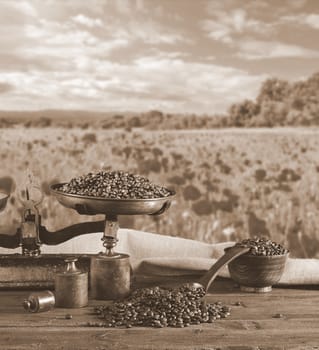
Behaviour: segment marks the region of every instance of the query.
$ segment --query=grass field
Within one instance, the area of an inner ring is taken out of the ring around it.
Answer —
[[[2,231],[19,223],[21,207],[18,197],[24,185],[28,168],[34,172],[46,195],[40,207],[43,223],[51,230],[84,220],[96,220],[96,217],[83,217],[57,203],[49,194],[48,187],[51,183],[68,181],[73,177],[102,169],[125,170],[147,176],[153,181],[176,189],[177,195],[171,207],[164,215],[157,217],[121,217],[120,225],[164,234],[168,234],[211,242],[240,239],[257,234],[265,235],[288,246],[293,257],[319,257],[319,185],[319,129],[306,128],[302,129],[241,129],[176,131],[110,130],[63,128],[17,128],[0,129],[0,188],[12,191],[10,201],[5,211],[0,214],[0,226]]]

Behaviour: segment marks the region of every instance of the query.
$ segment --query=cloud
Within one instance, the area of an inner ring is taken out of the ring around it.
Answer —
[[[0,82],[0,94],[3,94],[8,92],[12,90],[13,89],[13,85],[10,84],[5,82]]]
[[[134,41],[139,40],[149,45],[162,44],[166,44],[173,45],[182,42],[189,42],[190,40],[186,38],[181,34],[162,27],[160,24],[150,19],[148,19],[141,24],[135,20],[131,20],[123,29],[123,26],[115,26],[114,31],[114,35],[118,35],[129,39]]]
[[[103,27],[103,23],[101,19],[97,18],[91,18],[81,14],[78,15],[73,17],[72,20],[76,23],[78,23],[90,28],[97,27]]]
[[[308,0],[286,0],[288,6],[289,5],[293,7],[293,8],[298,9],[298,10],[306,5],[307,1]]]
[[[129,14],[130,13],[132,8],[132,4],[134,4],[134,0],[133,2],[130,0],[118,0],[116,1],[115,2],[115,6],[118,12],[125,14]]]
[[[283,16],[280,18],[279,23],[289,23],[301,25],[306,25],[314,29],[318,30],[319,28],[319,14],[315,13],[311,13],[309,14],[300,14]]]
[[[26,73],[10,73],[2,74],[2,81],[16,86],[15,99],[10,102],[15,107],[27,99],[33,103],[41,101],[50,105],[46,108],[53,108],[58,105],[68,108],[103,110],[128,110],[141,111],[156,108],[171,112],[217,113],[225,111],[231,103],[239,101],[245,98],[252,98],[256,96],[259,84],[265,79],[265,75],[252,75],[243,70],[210,63],[186,62],[181,57],[163,54],[137,58],[132,61],[125,63],[90,57],[84,58],[80,55],[73,63],[73,70],[66,70],[49,75],[45,72],[34,71]]]
[[[241,58],[252,60],[268,59],[279,58],[319,58],[319,51],[314,50],[305,48],[297,45],[292,45],[274,41],[248,40],[242,40],[236,44],[238,51],[236,55]]]
[[[311,27],[315,29],[319,29],[319,14],[308,14],[310,15],[306,15],[305,18],[304,23],[308,24]]]
[[[23,14],[27,16],[36,17],[38,13],[37,12],[36,8],[29,2],[31,1],[25,1],[19,0],[21,1],[12,1],[10,2],[10,6]]]
[[[15,49],[20,56],[31,58],[38,55],[58,68],[65,65],[66,60],[70,61],[79,56],[102,56],[107,57],[117,50],[126,49],[134,46],[138,49],[144,45],[150,46],[157,45],[173,45],[179,43],[188,41],[180,33],[171,31],[153,19],[148,18],[141,22],[134,18],[129,18],[123,27],[123,19],[117,17],[109,19],[103,19],[90,17],[82,14],[78,14],[60,22],[43,18],[34,23],[24,25],[24,34],[25,37],[24,44]]]
[[[234,40],[234,37],[240,34],[251,32],[263,34],[273,31],[270,25],[264,22],[249,17],[247,13],[244,9],[236,9],[229,11],[224,11],[219,10],[214,12],[213,18],[204,20],[200,23],[203,30],[207,32],[208,37],[213,39],[227,44],[231,44]]]
[[[34,45],[23,46],[18,50],[20,54],[26,57],[31,57],[35,55],[39,55],[50,60],[53,56],[56,60],[51,62],[58,67],[60,63],[62,63],[67,59],[73,59],[81,55],[87,56],[94,55],[109,55],[113,50],[129,46],[129,41],[125,38],[119,38],[96,35],[88,29],[88,30],[79,28],[72,22],[60,23],[43,19],[41,19],[39,25],[25,25],[25,32],[26,38],[34,40]]]
[[[113,37],[124,38],[132,42],[142,41],[144,43],[148,45],[162,44],[173,45],[179,43],[188,43],[192,41],[183,35],[183,33],[178,30],[173,30],[172,28],[163,26],[163,24],[151,18],[145,18],[142,22],[133,18],[131,18],[126,21],[125,27],[122,22],[116,19],[109,21],[107,28],[108,32],[112,34]]]
[[[212,113],[225,111],[230,104],[246,98],[254,98],[261,83],[269,75],[276,71],[282,62],[279,58],[318,58],[318,54],[311,42],[312,36],[302,43],[288,30],[294,22],[313,35],[318,23],[318,15],[305,7],[304,0],[296,0],[290,7],[288,0],[279,3],[274,0],[242,2],[238,0],[200,1],[201,6],[190,1],[186,7],[183,1],[115,0],[76,1],[34,0],[0,1],[0,54],[0,89],[3,108],[55,108],[59,106],[67,108],[103,110],[128,110],[141,111],[156,108],[174,112]],[[315,63],[308,61],[309,65],[296,70],[295,75],[311,70]],[[273,59],[268,65],[264,62],[251,62],[251,60]],[[289,60],[289,64],[294,65],[297,61]]]

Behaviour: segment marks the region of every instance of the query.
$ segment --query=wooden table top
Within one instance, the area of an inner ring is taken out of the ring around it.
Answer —
[[[239,349],[243,350],[250,349],[303,349],[312,350],[319,349],[319,286],[311,288],[300,287],[290,288],[273,288],[272,292],[262,294],[248,293],[241,292],[232,281],[218,278],[213,284],[206,298],[208,302],[221,301],[232,308],[230,317],[219,320],[212,324],[195,325],[185,328],[164,328],[160,329],[140,327],[125,329],[104,328],[88,326],[88,322],[96,322],[100,320],[93,314],[93,307],[106,303],[102,301],[90,300],[89,306],[81,309],[68,309],[56,308],[48,312],[40,313],[27,313],[22,307],[21,303],[30,294],[30,290],[0,290],[0,349],[6,350],[45,349],[74,349],[78,350],[87,349],[97,350],[108,349],[116,350],[121,349],[190,349],[194,350]],[[168,280],[143,279],[141,286],[162,284]],[[65,314],[71,314],[73,319],[66,319]],[[184,282],[189,279],[181,278],[178,282]]]

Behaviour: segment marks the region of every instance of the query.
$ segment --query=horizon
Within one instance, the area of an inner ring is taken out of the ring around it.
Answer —
[[[318,71],[319,45],[317,38],[319,27],[319,4],[316,0],[250,1],[231,0],[227,1],[191,0],[158,1],[152,0],[117,0],[112,2],[97,0],[89,2],[72,0],[67,2],[28,0],[0,1],[0,104],[1,112],[38,112],[46,110],[95,112],[100,113],[145,113],[151,110],[159,110],[165,113],[181,114],[212,115],[226,113],[231,104],[255,98],[263,81],[273,77],[290,81],[304,80]]]

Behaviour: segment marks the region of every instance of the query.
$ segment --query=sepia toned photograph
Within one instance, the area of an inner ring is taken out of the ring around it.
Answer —
[[[0,0],[0,349],[7,350],[183,350],[316,350],[319,346],[319,0]]]

